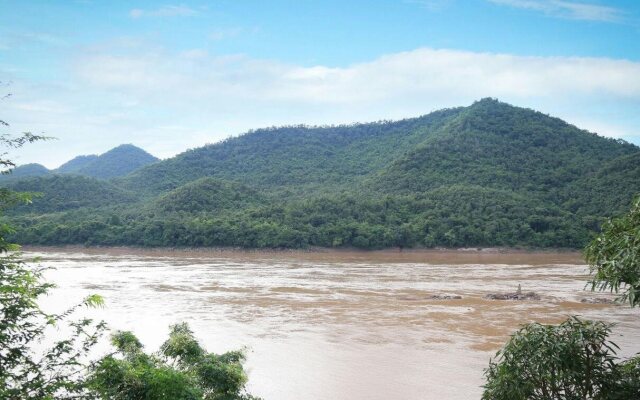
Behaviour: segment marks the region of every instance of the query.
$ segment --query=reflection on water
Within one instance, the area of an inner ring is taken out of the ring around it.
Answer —
[[[47,276],[60,287],[46,301],[45,307],[57,309],[75,302],[90,292],[104,295],[108,307],[93,314],[108,321],[112,328],[133,330],[152,351],[165,339],[169,324],[187,320],[208,349],[219,352],[247,346],[251,392],[268,400],[319,399],[465,399],[480,398],[483,371],[490,358],[516,327],[529,321],[558,322],[571,314],[617,323],[613,339],[621,346],[623,356],[640,352],[640,319],[637,311],[624,306],[580,303],[581,299],[603,296],[584,291],[587,270],[576,253],[396,252],[179,252],[114,249],[105,250],[31,249],[24,255],[42,257],[41,265],[55,267]],[[535,291],[543,297],[540,301],[496,301],[483,298],[488,293],[514,291],[520,283],[524,291]],[[436,300],[434,295],[460,295],[462,299]]]

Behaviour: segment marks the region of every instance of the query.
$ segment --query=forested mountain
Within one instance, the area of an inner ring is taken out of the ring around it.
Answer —
[[[261,129],[215,144],[188,151],[173,158],[138,170],[119,181],[122,186],[155,194],[178,187],[189,181],[207,176],[236,181],[268,191],[279,191],[286,188],[302,192],[301,188],[317,187],[320,192],[328,186],[350,187],[355,182],[384,166],[434,133],[452,116],[457,114],[462,109],[452,109],[435,112],[422,117],[393,122],[385,122],[324,127],[293,126],[278,128]]]
[[[0,180],[9,180],[32,176],[41,176],[55,174],[71,174],[80,175],[102,179],[107,179],[126,175],[134,170],[158,161],[158,159],[145,151],[137,147],[130,144],[125,144],[114,148],[100,155],[84,155],[78,156],[63,164],[58,168],[54,170],[49,170],[45,167],[39,164],[28,164],[19,166],[11,171],[11,173],[0,177]]]
[[[99,155],[82,155],[74,158],[63,164],[54,171],[60,173],[77,173],[90,164],[98,159]]]
[[[108,151],[87,162],[84,160],[80,161],[83,165],[73,172],[78,174],[102,179],[106,179],[123,176],[141,167],[158,161],[158,159],[145,151],[131,144],[123,144]]]
[[[541,113],[490,100],[485,100],[476,103],[449,120],[441,130],[392,163],[375,178],[374,187],[388,193],[408,193],[423,192],[437,187],[455,184],[474,184],[508,190],[532,192],[544,196],[586,175],[597,171],[605,161],[636,152],[639,148],[610,139],[605,139],[579,129],[559,119],[549,117]]]
[[[50,174],[50,171],[44,166],[40,164],[36,163],[32,163],[19,166],[11,170],[9,174],[0,175],[0,180],[4,181],[16,179],[33,176],[42,176]]]
[[[17,189],[34,191],[39,186],[48,190],[51,206],[35,204],[28,215],[24,207],[12,218],[21,228],[16,239],[25,243],[61,244],[74,243],[157,246],[328,247],[355,246],[360,248],[457,246],[581,247],[595,234],[604,218],[626,210],[634,194],[640,193],[640,148],[622,141],[604,138],[538,112],[505,104],[493,99],[484,99],[469,106],[437,111],[421,117],[398,121],[323,127],[293,126],[258,130],[139,168],[128,175],[110,180],[79,182],[59,190],[71,192],[55,198],[54,177],[43,177]],[[81,198],[97,184],[106,190],[101,199],[89,196],[87,201],[66,204],[64,198]]]

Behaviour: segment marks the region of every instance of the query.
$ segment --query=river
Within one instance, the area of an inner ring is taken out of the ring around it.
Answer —
[[[113,329],[132,330],[152,352],[166,339],[169,324],[186,320],[208,351],[220,352],[246,347],[248,352],[249,391],[268,400],[438,399],[467,400],[481,397],[484,369],[492,356],[519,325],[532,321],[556,323],[573,314],[617,323],[612,338],[621,348],[622,357],[640,352],[640,310],[612,304],[584,304],[581,300],[608,296],[584,290],[588,270],[578,253],[470,251],[292,252],[180,251],[122,249],[26,248],[25,257],[41,256],[40,265],[53,268],[45,276],[59,286],[42,304],[48,310],[60,310],[93,292],[104,296],[107,307],[89,312],[92,317],[106,320]],[[501,301],[484,299],[486,293],[514,292],[520,283],[523,291],[535,291],[543,297],[538,301]],[[431,295],[459,295],[462,299],[436,300]]]

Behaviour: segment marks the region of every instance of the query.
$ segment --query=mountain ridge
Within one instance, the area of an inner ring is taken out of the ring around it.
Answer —
[[[106,195],[116,200],[112,202],[79,202],[75,208],[66,207],[63,202],[41,214],[16,213],[11,221],[21,227],[15,240],[37,244],[84,244],[157,246],[332,247],[382,248],[387,247],[581,247],[595,235],[604,219],[625,211],[634,195],[640,192],[640,148],[620,140],[605,138],[534,110],[517,107],[492,99],[483,99],[469,106],[446,109],[405,120],[321,127],[295,126],[261,129],[211,145],[187,151],[169,159],[155,162],[105,182]],[[44,176],[23,190],[54,187]],[[69,183],[80,199],[87,190],[80,181]],[[58,236],[51,235],[52,228],[60,231]],[[93,230],[80,229],[89,223]]]
[[[63,174],[73,174],[102,179],[108,179],[128,174],[134,170],[149,164],[159,161],[159,159],[153,156],[144,150],[131,144],[122,144],[111,149],[106,152],[99,155],[83,155],[77,156],[55,169],[50,170],[40,164],[35,163],[18,166],[9,173],[2,177],[4,180],[34,176],[56,175]]]

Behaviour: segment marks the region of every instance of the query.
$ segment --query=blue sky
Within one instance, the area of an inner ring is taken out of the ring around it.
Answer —
[[[640,1],[505,0],[252,1],[232,0],[171,2],[143,1],[0,1],[0,81],[9,82],[2,90],[13,95],[0,103],[0,116],[12,124],[11,132],[29,130],[55,136],[57,140],[25,149],[18,154],[21,163],[38,161],[52,168],[78,154],[100,153],[121,143],[134,143],[162,158],[254,128],[295,123],[324,124],[412,117],[445,107],[467,105],[479,98],[489,96],[558,116],[580,127],[640,144]]]

